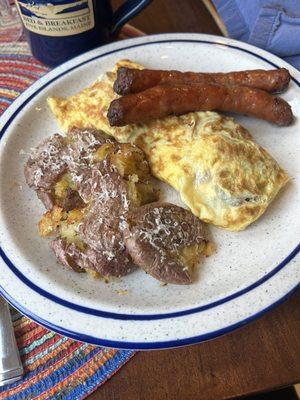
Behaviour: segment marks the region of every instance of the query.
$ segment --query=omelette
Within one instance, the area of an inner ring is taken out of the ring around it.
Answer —
[[[112,88],[116,75],[116,71],[119,66],[127,66],[133,68],[143,68],[139,65],[128,61],[119,61],[113,70],[100,78],[90,86],[67,98],[49,97],[48,103],[58,122],[61,129],[66,133],[73,127],[82,128],[94,128],[103,131],[120,142],[129,142],[137,145],[145,152],[154,176],[170,185],[178,191],[182,199],[195,215],[205,222],[233,231],[240,231],[261,216],[275,196],[288,180],[288,175],[267,151],[255,142],[247,130],[230,118],[214,112],[195,112],[180,116],[172,116],[142,124],[119,127],[111,127],[106,117],[107,111],[111,101],[117,97]]]

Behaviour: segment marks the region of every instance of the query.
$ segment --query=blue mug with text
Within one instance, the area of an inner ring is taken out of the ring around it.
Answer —
[[[109,0],[16,0],[16,5],[22,20],[33,56],[48,66],[56,66],[81,53],[89,50],[113,40],[120,29],[126,22],[136,15],[152,1],[150,0],[128,0],[124,2],[116,12],[112,11],[111,5]]]

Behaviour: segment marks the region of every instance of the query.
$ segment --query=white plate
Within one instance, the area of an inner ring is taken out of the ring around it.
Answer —
[[[299,266],[300,200],[299,160],[300,148],[299,122],[300,112],[300,73],[278,58],[257,48],[232,40],[214,36],[187,34],[149,36],[115,43],[82,55],[53,70],[34,84],[16,100],[1,118],[2,137],[0,142],[1,168],[1,197],[0,234],[2,245],[2,257],[0,269],[1,293],[19,310],[34,320],[57,332],[87,342],[119,348],[153,349],[180,346],[212,338],[241,326],[277,304],[294,291],[299,284],[300,272]],[[250,130],[256,140],[267,149],[290,174],[292,180],[260,219],[243,232],[233,233],[211,227],[211,232],[218,251],[202,263],[197,282],[190,286],[161,285],[141,271],[107,284],[90,278],[85,274],[77,274],[57,264],[45,241],[37,236],[37,222],[42,212],[42,207],[35,195],[25,184],[23,174],[24,155],[43,138],[57,131],[56,123],[45,103],[47,95],[69,95],[89,84],[121,58],[128,58],[152,68],[204,71],[225,71],[284,66],[289,69],[293,77],[290,87],[283,97],[292,104],[294,113],[299,117],[294,125],[286,128],[278,128],[268,123],[250,118],[238,117],[237,120]],[[129,294],[119,295],[119,290],[127,290]]]

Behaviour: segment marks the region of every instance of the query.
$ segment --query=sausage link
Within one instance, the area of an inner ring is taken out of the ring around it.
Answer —
[[[143,69],[145,70],[132,69],[125,67],[120,67],[117,72],[117,78],[114,84],[114,91],[118,94],[123,95],[133,93],[137,93],[155,86],[165,84],[175,84],[182,83],[186,84],[193,83],[209,84],[230,85],[238,85],[252,87],[264,90],[273,93],[278,93],[284,91],[288,86],[290,79],[290,75],[288,70],[283,68],[272,70],[249,70],[236,72],[222,73],[201,73],[157,70]]]
[[[142,92],[121,97],[111,102],[107,116],[111,126],[122,126],[135,123],[143,123],[153,119],[161,118],[171,115],[181,115],[189,112],[200,111],[209,111],[213,110],[233,112],[244,114],[265,120],[281,126],[286,126],[291,124],[293,120],[293,115],[290,105],[282,99],[271,95],[263,90],[240,86],[203,85],[199,84],[187,85],[181,84],[174,86],[163,85],[153,87]]]

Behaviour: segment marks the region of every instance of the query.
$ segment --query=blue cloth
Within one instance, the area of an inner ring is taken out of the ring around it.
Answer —
[[[230,37],[240,40],[267,50],[279,56],[300,70],[300,0],[212,0],[226,27]]]

